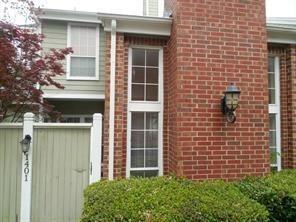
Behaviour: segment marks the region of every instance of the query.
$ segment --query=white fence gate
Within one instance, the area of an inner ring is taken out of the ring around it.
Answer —
[[[3,166],[0,176],[4,179],[0,186],[0,221],[7,222],[70,222],[78,221],[80,216],[83,202],[83,191],[87,185],[100,180],[101,172],[102,119],[102,114],[94,114],[93,119],[93,123],[38,123],[34,122],[34,116],[31,112],[24,115],[24,121],[23,125],[17,124],[0,124],[0,166]],[[28,152],[23,153],[21,148],[26,147],[18,142],[23,138],[31,138]]]

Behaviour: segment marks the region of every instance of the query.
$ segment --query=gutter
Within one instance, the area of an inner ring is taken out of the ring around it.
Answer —
[[[270,31],[274,31],[285,32],[292,33],[296,33],[296,27],[295,29],[288,27],[282,27],[274,25],[268,24],[267,26],[267,30]]]
[[[114,126],[115,104],[115,82],[116,62],[116,20],[113,19],[111,22],[111,39],[110,60],[110,98],[109,119],[109,151],[108,172],[108,178],[109,180],[113,180],[114,176]]]

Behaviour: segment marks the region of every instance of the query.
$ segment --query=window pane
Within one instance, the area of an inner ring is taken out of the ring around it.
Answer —
[[[275,148],[271,148],[273,149],[270,149],[270,160],[271,164],[277,164],[277,153]]]
[[[268,60],[268,72],[274,72],[275,71],[274,67],[275,61],[274,57],[269,57]]]
[[[73,55],[79,55],[80,53],[80,41],[81,37],[80,35],[80,31],[79,27],[72,26],[71,29],[71,46],[73,50]]]
[[[65,123],[80,123],[80,117],[67,117],[63,118],[62,116],[62,120],[61,118],[60,122]]]
[[[151,83],[158,84],[158,68],[147,68],[146,71],[146,83]]]
[[[146,129],[158,129],[158,113],[156,112],[147,112],[146,115]]]
[[[131,171],[130,174],[131,177],[144,177],[145,173],[144,175],[144,171]]]
[[[140,85],[136,84],[138,85],[133,84],[132,87],[132,100],[144,100],[144,85]]]
[[[73,55],[84,56],[95,56],[96,44],[96,28],[94,27],[74,26],[71,26],[71,48],[72,46],[74,52]]]
[[[144,150],[132,150],[131,153],[131,167],[133,168],[140,167],[144,167]]]
[[[273,73],[269,73],[268,77],[270,78],[268,80],[269,88],[275,88],[275,74]]]
[[[145,65],[145,50],[143,49],[133,49],[132,56],[132,65],[136,65],[143,66]]]
[[[133,177],[154,177],[158,176],[158,170],[141,171],[134,171],[134,170],[130,172],[130,176]]]
[[[158,86],[156,85],[146,85],[146,101],[158,101]]]
[[[148,171],[144,171],[144,177],[154,177],[158,176],[158,170],[150,170]]]
[[[132,129],[144,129],[144,113],[142,112],[132,112],[132,120],[131,118],[132,124]]]
[[[269,89],[269,104],[275,104],[275,89]]]
[[[276,131],[270,131],[269,133],[269,137],[270,147],[276,147]]]
[[[146,66],[153,66],[158,67],[159,53],[159,51],[157,50],[146,50]]]
[[[84,120],[85,123],[92,123],[93,122],[93,118],[91,117],[85,117]]]
[[[80,36],[79,49],[80,49],[78,54],[76,55],[87,55],[87,29],[86,29],[82,27],[80,29]]]
[[[70,76],[77,77],[95,77],[95,58],[87,58],[75,57],[71,57],[71,63],[70,68],[71,66],[70,72]]]
[[[148,148],[158,148],[158,131],[146,131],[146,142],[145,147]]]
[[[269,126],[270,130],[276,130],[276,117],[275,119],[276,115],[274,114],[270,114],[269,117]]]
[[[131,134],[131,146],[132,150],[134,148],[144,148],[144,132],[142,131],[132,131]]]
[[[145,81],[145,69],[140,67],[133,67],[132,72],[132,82],[135,83],[144,83]]]
[[[145,167],[158,167],[158,150],[145,150]]]
[[[87,27],[87,42],[86,46],[87,50],[87,55],[90,56],[95,56],[96,54],[96,28],[94,27]]]
[[[276,114],[269,114],[269,137],[270,155],[270,160],[271,164],[277,164],[277,143],[276,145],[277,140],[276,135]]]

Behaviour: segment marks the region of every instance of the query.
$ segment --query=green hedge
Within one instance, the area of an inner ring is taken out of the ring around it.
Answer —
[[[260,204],[265,205],[269,212],[270,216],[270,221],[275,221],[296,222],[296,170],[285,170],[278,173],[273,173],[266,177],[260,178],[247,178],[237,184],[238,188],[246,195],[260,203]]]
[[[122,180],[114,181],[102,181],[89,186],[85,191],[85,202],[81,222],[124,221],[141,221],[158,222],[167,221],[171,222],[176,221],[212,222],[229,221],[233,222],[237,221],[241,222],[248,221],[268,221],[268,213],[264,207],[245,196],[232,184],[219,181],[213,182],[194,183],[187,180],[172,178],[174,177],[157,177],[159,178]]]

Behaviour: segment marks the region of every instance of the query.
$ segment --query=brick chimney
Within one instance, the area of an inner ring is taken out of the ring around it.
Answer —
[[[267,43],[265,17],[265,1],[261,0],[165,0],[165,11],[170,11],[173,17],[172,34],[168,43],[169,54],[168,59],[169,74],[167,85],[169,130],[168,131],[168,170],[191,179],[214,179],[221,178],[229,180],[240,178],[246,175],[264,175],[269,172],[268,121]],[[235,123],[227,123],[221,111],[220,99],[227,87],[230,83],[234,83],[242,91],[237,112],[237,119]]]

